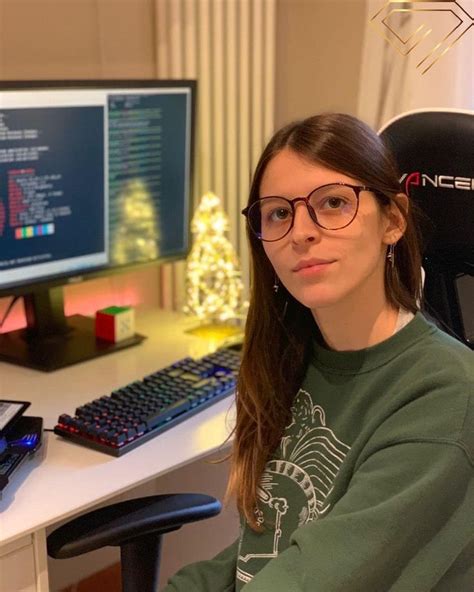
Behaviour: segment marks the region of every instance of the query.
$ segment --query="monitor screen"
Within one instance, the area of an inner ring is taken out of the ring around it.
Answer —
[[[53,88],[49,87],[11,88],[3,82],[0,91],[0,295],[43,282],[65,282],[67,278],[156,261],[170,260],[185,256],[188,250],[193,96],[193,86],[190,82],[164,83],[148,83],[110,86]]]
[[[28,332],[10,332],[9,337],[0,336],[0,359],[9,359],[20,347],[28,357],[33,349],[44,351],[44,337],[69,332],[67,343],[71,342],[71,324],[63,319],[61,285],[146,265],[184,258],[189,251],[192,159],[196,82],[187,80],[175,81],[134,81],[0,82],[0,295],[24,295]],[[42,365],[30,360],[27,365],[37,367]],[[63,351],[65,345],[58,342],[58,350]],[[50,344],[47,356],[53,356]]]

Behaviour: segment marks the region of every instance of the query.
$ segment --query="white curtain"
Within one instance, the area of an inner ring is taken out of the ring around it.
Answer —
[[[408,2],[376,0],[367,0],[365,32],[358,106],[358,116],[377,129],[393,117],[407,111],[422,108],[441,108],[474,109],[474,26],[471,21],[474,14],[474,0],[426,2],[416,1]]]
[[[274,127],[274,99],[276,0],[155,0],[156,62],[156,76],[162,78],[194,78],[198,80],[198,106],[194,192],[196,203],[204,192],[211,191],[220,196],[230,220],[230,239],[240,258],[244,282],[248,288],[248,259],[244,220],[240,213],[247,201],[250,177],[257,160]],[[183,263],[161,266],[161,306],[179,311],[185,301],[184,284],[185,268]]]

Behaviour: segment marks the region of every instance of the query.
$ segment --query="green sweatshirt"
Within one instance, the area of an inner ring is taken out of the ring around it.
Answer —
[[[260,535],[244,524],[239,540],[211,560],[189,565],[173,576],[163,592],[419,592],[474,592],[474,353],[428,322],[419,314],[394,336],[372,347],[354,352],[329,351],[314,343],[314,353],[303,384],[292,405],[292,419],[262,477],[260,486],[258,519],[266,526]]]

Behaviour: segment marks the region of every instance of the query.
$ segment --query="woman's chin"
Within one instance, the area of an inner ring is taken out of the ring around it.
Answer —
[[[330,307],[335,305],[341,299],[339,295],[329,290],[314,289],[302,292],[304,293],[293,294],[294,297],[306,307],[312,310]]]

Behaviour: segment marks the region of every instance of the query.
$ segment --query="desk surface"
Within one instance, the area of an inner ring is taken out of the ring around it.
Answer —
[[[45,433],[42,455],[24,464],[7,487],[0,502],[0,545],[8,543],[22,536],[58,522],[161,475],[217,450],[226,438],[232,426],[234,414],[233,398],[229,397],[215,404],[119,458],[115,458],[65,440],[50,432]],[[157,311],[137,314],[137,330],[149,337],[143,344],[48,374],[0,362],[0,398],[32,401],[26,414],[43,416],[45,428],[53,428],[60,413],[73,414],[76,407],[167,365],[188,355],[199,357],[214,350],[217,345],[184,332],[196,323],[176,313]]]

